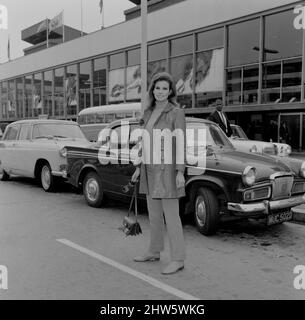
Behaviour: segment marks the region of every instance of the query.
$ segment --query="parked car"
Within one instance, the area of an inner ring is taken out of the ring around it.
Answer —
[[[240,126],[232,124],[231,126],[233,131],[232,137],[230,139],[232,143],[238,150],[246,152],[250,152],[262,154],[266,154],[276,156],[285,157],[290,155],[292,150],[290,145],[283,143],[268,142],[253,140],[249,139],[244,131]]]
[[[268,225],[279,223],[292,219],[291,208],[305,202],[305,163],[295,159],[290,159],[283,162],[275,158],[237,151],[221,129],[214,123],[207,120],[192,118],[187,118],[187,128],[195,130],[206,128],[207,143],[200,145],[197,150],[198,161],[196,165],[188,164],[185,172],[186,182],[186,196],[180,200],[180,215],[193,215],[198,229],[203,235],[209,235],[216,232],[219,222],[229,217],[264,219]],[[112,197],[122,201],[130,201],[131,191],[125,195],[121,189],[130,181],[134,168],[128,155],[128,150],[135,147],[135,141],[129,140],[127,144],[119,144],[119,149],[112,149],[101,153],[102,148],[109,148],[109,138],[88,148],[73,146],[66,147],[68,166],[68,182],[77,187],[82,187],[84,196],[89,206],[98,207],[102,205],[107,197]],[[127,129],[122,127],[122,123],[118,120],[108,125],[108,129],[114,130],[119,135]],[[129,119],[126,125],[130,132],[139,126],[137,119]],[[103,161],[102,154],[113,158],[117,157],[117,163]],[[192,143],[187,137],[187,151]],[[139,199],[144,201],[145,197],[139,194]]]
[[[17,175],[27,177],[37,178],[44,190],[49,191],[54,190],[56,183],[59,178],[66,178],[67,161],[65,156],[63,147],[68,144],[72,145],[87,146],[90,144],[82,132],[78,124],[72,121],[34,119],[36,120],[25,120],[17,121],[8,125],[5,130],[2,140],[0,142],[0,173],[2,173],[1,181],[9,180],[10,175]]]

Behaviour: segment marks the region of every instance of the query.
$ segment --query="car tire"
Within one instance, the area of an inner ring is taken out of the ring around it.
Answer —
[[[8,173],[7,172],[3,170],[2,176],[1,177],[1,181],[8,181],[10,177]]]
[[[44,163],[41,168],[40,173],[40,183],[43,189],[47,192],[49,192],[54,191],[56,183],[55,178],[52,174],[50,166],[48,163]]]
[[[211,189],[204,187],[200,187],[197,191],[195,198],[195,206],[194,217],[196,226],[200,233],[204,235],[210,235],[214,234],[217,230],[219,221],[219,205],[218,200],[215,194]]]
[[[97,207],[95,208],[101,207],[104,201],[104,195],[102,183],[100,176],[95,172],[91,171],[85,177],[83,183],[83,194],[88,205],[92,207]]]

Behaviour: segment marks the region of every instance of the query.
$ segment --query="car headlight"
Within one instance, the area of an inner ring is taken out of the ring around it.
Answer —
[[[66,158],[67,156],[67,150],[65,147],[61,149],[60,148],[59,153],[61,156]]]
[[[256,145],[254,145],[248,150],[252,153],[258,153],[258,151]]]
[[[305,178],[305,161],[303,161],[300,169],[299,173],[301,177]]]
[[[247,166],[244,170],[242,174],[242,179],[243,183],[247,186],[251,186],[255,183],[256,173],[256,169],[254,167],[248,166]]]
[[[291,154],[292,150],[290,145],[288,145],[286,151],[287,156],[289,156]]]

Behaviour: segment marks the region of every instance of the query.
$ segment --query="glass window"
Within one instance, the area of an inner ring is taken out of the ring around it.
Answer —
[[[30,130],[31,126],[27,125],[22,125],[20,129],[19,138],[19,140],[29,140],[30,138]]]
[[[16,107],[16,95],[15,80],[9,80],[8,83],[8,117],[10,118],[14,118],[16,115],[17,110]]]
[[[196,76],[195,93],[205,93],[197,95],[197,100],[196,107],[201,107],[210,105],[214,103],[217,98],[222,96],[223,86],[224,55],[224,49],[216,49],[198,53],[196,56]]]
[[[33,103],[34,99],[33,98],[33,92],[34,92],[32,84],[32,75],[30,75],[25,77],[25,117],[27,118],[32,117]]]
[[[51,71],[48,71],[44,72],[44,113],[50,115],[48,116],[52,116],[52,92],[53,76],[53,72]]]
[[[257,64],[256,66],[252,66],[246,67],[243,68],[243,98],[242,103],[245,104],[253,104],[257,103],[258,93],[258,83],[259,69]]]
[[[123,68],[115,70],[111,70],[109,73],[109,100],[110,102],[119,101],[124,101],[125,92],[124,81],[124,68]]]
[[[227,104],[229,105],[236,104],[240,104],[241,102],[241,69],[239,68],[237,69],[231,69],[227,71],[227,90],[226,94]]]
[[[283,85],[282,94],[282,101],[285,102],[293,102],[300,101],[301,91],[301,76],[302,64],[301,59],[297,59],[299,60],[292,60],[284,61],[283,64],[283,74],[282,87]]]
[[[171,47],[171,56],[179,55],[192,52],[193,48],[193,36],[191,35],[189,36],[188,36],[176,39],[170,41]]]
[[[262,102],[265,103],[271,103],[280,102],[280,97],[281,75],[281,63],[279,62],[274,62],[276,63],[271,63],[263,65],[263,72],[262,93]]]
[[[148,46],[148,61],[157,60],[163,59],[167,57],[168,53],[168,43],[166,42],[162,42],[160,43],[159,43],[151,45]]]
[[[79,104],[80,102],[79,110],[86,108],[91,106],[91,97],[90,93],[91,77],[91,61],[85,61],[87,62],[80,63],[79,82]]]
[[[196,50],[200,51],[218,47],[223,46],[223,41],[224,35],[223,28],[220,28],[216,29],[203,32],[197,34],[196,45]]]
[[[302,55],[302,29],[298,30],[294,28],[293,22],[296,17],[292,8],[291,10],[279,13],[265,17],[265,33],[264,56],[264,60],[272,60],[296,56]]]
[[[228,26],[228,64],[229,66],[249,64],[249,63],[258,62],[259,56],[259,38],[260,26],[259,19],[257,19],[248,21]]]
[[[42,114],[42,109],[41,90],[41,85],[42,77],[41,73],[36,73],[38,74],[34,74],[34,78],[33,97],[33,109],[34,117],[36,117],[40,114]]]
[[[106,88],[94,88],[93,91],[93,106],[98,106],[107,104],[106,103]]]
[[[147,68],[147,77],[148,87],[151,81],[153,76],[156,74],[160,72],[166,71],[166,64],[167,66],[166,60],[163,60],[159,61],[149,62]]]
[[[94,88],[99,87],[106,86],[106,77],[107,63],[107,59],[105,58],[99,58],[94,60],[93,82],[93,86]]]
[[[127,71],[126,95],[126,99],[129,101],[139,101],[141,98],[141,67],[142,66],[138,65],[136,66],[128,67],[126,71]]]
[[[125,67],[125,53],[119,53],[110,56],[110,69],[116,69],[120,68]]]
[[[177,93],[178,95],[187,94],[191,94],[193,90],[192,91],[193,77],[193,55],[186,55],[188,56],[184,56],[176,58],[172,58],[170,61],[170,68],[172,76],[173,76],[176,87]]]
[[[17,99],[16,103],[17,111],[16,116],[19,118],[23,118],[23,80],[22,78],[18,78],[16,79],[17,95]]]
[[[184,109],[191,108],[192,108],[192,95],[188,94],[189,95],[181,95],[177,96],[177,101],[180,105],[180,107]]]
[[[128,66],[139,65],[141,63],[140,50],[141,49],[135,49],[127,52],[127,60]]]
[[[10,127],[7,132],[4,138],[4,140],[16,140],[18,135],[19,127],[19,125],[14,125]]]
[[[91,80],[91,61],[85,61],[87,62],[80,63],[79,83],[79,88],[82,89],[90,88]]]
[[[212,92],[208,92],[198,93],[196,95],[195,106],[196,108],[200,108],[214,106],[217,99],[222,99],[222,92],[220,91],[216,91]]]
[[[55,111],[55,116],[63,116],[64,114],[64,68],[58,68],[60,69],[55,69],[54,85],[54,89]]]
[[[66,67],[66,76],[65,85],[67,104],[67,114],[70,115],[76,115],[77,113],[77,97],[76,93],[77,75],[77,65],[71,65]]]
[[[1,110],[2,116],[4,119],[8,117],[7,109],[8,99],[8,86],[7,81],[5,81],[1,83]]]

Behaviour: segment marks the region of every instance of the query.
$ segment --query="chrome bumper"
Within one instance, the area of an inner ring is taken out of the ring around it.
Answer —
[[[52,171],[52,175],[55,176],[65,178],[67,178],[67,172],[65,171]]]
[[[247,214],[268,214],[272,211],[280,209],[291,208],[301,204],[305,203],[305,194],[303,195],[295,196],[285,199],[269,201],[270,200],[265,200],[261,202],[249,204],[231,203],[229,202],[227,205],[228,210]]]

